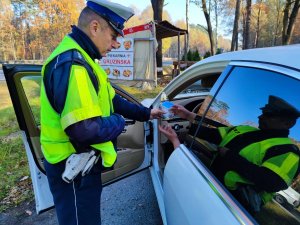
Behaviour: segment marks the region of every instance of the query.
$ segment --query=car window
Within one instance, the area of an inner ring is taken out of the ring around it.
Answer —
[[[300,109],[300,102],[297,94],[299,91],[300,85],[300,81],[282,74],[266,70],[240,67],[236,67],[232,72],[216,96],[210,107],[206,117],[219,122],[228,126],[245,125],[258,126],[258,117],[261,113],[260,108],[264,106],[268,101],[269,96],[272,95],[280,97],[298,109]],[[290,136],[297,144],[300,140],[300,120],[297,120],[297,124],[290,129]],[[205,100],[205,101],[198,114],[203,114],[208,105],[211,101],[212,98],[210,94]]]
[[[219,74],[209,74],[209,75],[196,80],[197,81],[193,81],[186,83],[184,83],[183,86],[180,87],[176,89],[176,91],[180,90],[180,92],[175,95],[174,99],[177,99],[185,97],[191,97],[201,95],[207,95],[211,89],[218,78],[219,76]]]
[[[179,94],[197,93],[202,92],[209,92],[211,87],[206,87],[201,84],[204,83],[200,80],[197,81],[188,87],[186,88],[181,92]]]
[[[36,126],[39,126],[40,124],[40,90],[41,80],[41,76],[26,76],[21,79],[22,86],[26,96],[26,98],[28,101],[28,103],[32,112]]]
[[[254,127],[258,127],[258,118],[261,114],[261,109],[268,101],[270,95],[276,96],[284,100],[292,105],[299,110],[300,106],[299,96],[300,84],[299,80],[293,78],[283,74],[271,71],[261,69],[242,67],[235,67],[225,81],[220,90],[212,90],[211,95],[207,96],[198,113],[200,115],[204,115],[208,121],[216,121],[226,126],[248,125]],[[300,219],[299,196],[292,198],[282,196],[283,198],[281,207],[273,201],[266,204],[260,212],[255,217],[260,224],[288,224],[285,222],[289,220],[289,224],[299,224],[295,218]],[[290,130],[289,136],[296,145],[300,148],[300,118]],[[292,185],[293,189],[300,192],[300,183],[296,179]],[[204,126],[209,127],[215,127],[217,123],[209,122]],[[287,210],[292,214],[286,214]]]

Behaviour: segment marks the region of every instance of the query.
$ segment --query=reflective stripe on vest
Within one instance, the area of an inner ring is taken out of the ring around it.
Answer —
[[[265,167],[271,170],[275,173],[279,175],[289,186],[297,170],[299,158],[296,154],[291,152],[273,157],[263,162],[263,159],[266,154],[267,150],[275,146],[288,144],[292,144],[292,141],[288,138],[272,138],[253,143],[240,150],[239,155],[240,155],[256,165]],[[229,189],[234,190],[237,188],[237,183],[241,183],[252,184],[248,180],[242,177],[237,173],[233,171],[228,171],[224,177],[224,183]],[[222,142],[227,144],[237,136],[241,134],[253,131],[250,127],[244,126],[239,126],[233,130],[228,133],[228,137],[226,136]],[[257,131],[259,129],[253,128]]]
[[[248,184],[253,185],[253,183],[248,180],[244,178],[234,171],[229,171],[225,174],[224,181],[224,182],[226,186],[229,190],[236,190],[238,186],[238,183]],[[259,193],[259,194],[261,197],[264,204],[272,199],[274,195],[274,193],[271,193],[263,191],[264,192]]]
[[[99,92],[97,93],[90,79],[89,78],[87,70],[83,67],[78,65],[72,65],[70,72],[70,76],[65,105],[60,116],[52,107],[46,95],[44,84],[42,82],[41,93],[41,143],[43,152],[46,159],[52,164],[62,161],[75,151],[74,146],[70,143],[69,138],[64,131],[65,128],[73,124],[83,120],[98,116],[109,116],[113,111],[112,100],[115,94],[114,90],[111,86],[108,80],[107,75],[103,69],[89,57],[87,53],[70,37],[66,36],[46,61],[46,62],[42,69],[42,74],[44,77],[44,70],[47,64],[57,56],[60,54],[69,50],[76,49],[83,57],[86,62],[90,65],[98,79],[99,85]],[[108,142],[92,145],[92,147],[101,151],[101,156],[103,161],[103,165],[107,167],[112,166],[116,159],[116,153],[113,145],[110,141]]]
[[[220,134],[222,138],[222,140],[220,144],[218,145],[221,147],[223,147],[231,141],[232,139],[241,134],[246,133],[253,131],[257,131],[258,129],[254,127],[248,126],[238,126],[236,127],[222,127],[218,128]],[[229,134],[228,132],[229,130]]]

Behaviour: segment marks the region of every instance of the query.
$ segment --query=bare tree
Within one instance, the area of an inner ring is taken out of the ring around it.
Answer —
[[[210,42],[210,49],[211,55],[213,55],[215,54],[215,50],[213,34],[211,22],[209,10],[208,6],[207,8],[206,0],[201,0],[201,2],[198,0],[194,0],[196,1],[190,1],[196,5],[196,6],[201,7],[201,4],[202,2],[202,7],[207,24],[207,26],[206,30],[208,34]]]
[[[189,6],[190,0],[186,0],[186,27],[187,33],[186,48],[187,48],[186,51],[187,53],[189,50]]]
[[[152,4],[154,20],[155,22],[159,22],[162,21],[162,17],[163,11],[164,0],[151,0],[151,4]],[[157,67],[162,67],[162,41],[161,39],[157,39],[158,44],[158,48],[156,54]],[[158,73],[158,75],[162,75],[162,71],[161,73]]]
[[[244,40],[244,44],[243,49],[249,49],[250,47],[250,32],[251,16],[251,12],[252,0],[246,0],[246,20],[245,25],[244,38],[243,36]]]
[[[214,0],[214,5],[215,21],[215,41],[216,51],[218,48],[218,0]]]
[[[240,6],[241,2],[240,0],[236,0],[236,5],[235,16],[233,30],[232,34],[231,51],[234,51],[238,46],[237,47],[238,39],[238,27],[240,12]]]
[[[284,9],[283,23],[282,38],[282,44],[285,45],[290,43],[292,34],[294,29],[295,21],[299,10],[300,4],[300,0],[286,0],[286,3]],[[292,6],[292,4],[293,5],[293,9]]]
[[[280,37],[280,28],[282,12],[281,7],[281,1],[279,0],[276,3],[275,7],[276,11],[276,18],[275,31],[273,37],[273,39],[272,43],[274,47],[277,43],[277,39],[279,35]]]
[[[211,49],[211,55],[214,55],[215,54],[213,34],[212,27],[211,23],[210,16],[208,9],[207,10],[206,0],[202,0],[202,5],[204,14],[207,24],[207,29],[210,41]]]
[[[262,0],[258,0],[257,2],[258,10],[257,14],[256,29],[255,34],[254,45],[256,49],[258,47],[258,43],[260,35],[260,19],[262,7]]]
[[[219,47],[219,43],[218,39],[219,35],[218,33],[219,23],[219,19],[224,10],[224,8],[226,4],[226,2],[222,0],[210,0],[211,3],[212,1],[212,6],[211,6],[213,10],[214,14],[214,19],[213,17],[215,24],[215,28],[214,32],[215,40],[215,47],[216,51],[217,51]]]

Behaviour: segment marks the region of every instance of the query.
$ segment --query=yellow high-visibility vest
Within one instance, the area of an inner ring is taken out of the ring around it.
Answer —
[[[293,152],[288,152],[284,154],[274,156],[264,161],[263,159],[269,149],[274,146],[281,145],[289,144],[293,144],[291,140],[287,137],[281,137],[277,138],[270,138],[260,141],[252,143],[240,150],[239,155],[243,157],[252,163],[256,165],[261,166],[267,168],[271,170],[278,175],[285,181],[288,186],[290,185],[297,171],[299,162],[299,156]],[[237,136],[246,133],[258,130],[259,129],[249,126],[238,126],[233,129],[231,128],[219,128],[219,130],[222,140],[219,146],[223,148],[227,144]],[[236,190],[239,183],[251,184],[251,182],[234,171],[228,171],[224,177],[224,182],[227,188],[231,190]],[[265,202],[271,199],[274,194],[265,192],[261,194],[264,202]]]
[[[84,59],[91,67],[99,83],[99,91],[97,93],[89,77],[87,70],[81,65],[71,65],[67,94],[65,104],[62,113],[58,114],[52,107],[46,94],[45,88],[43,82],[41,88],[41,135],[40,139],[43,153],[47,161],[52,164],[60,162],[76,152],[67,135],[64,130],[69,126],[83,120],[99,116],[105,117],[109,116],[113,111],[113,107],[112,100],[116,93],[109,83],[107,75],[103,69],[95,62],[88,55],[71,37],[66,36],[46,61],[42,69],[42,76],[44,76],[44,72],[46,65],[58,55],[69,50],[75,49],[82,55]],[[113,145],[111,141],[108,142],[90,145],[94,148],[101,151],[101,155],[104,166],[108,167],[113,165],[116,159],[116,153]]]

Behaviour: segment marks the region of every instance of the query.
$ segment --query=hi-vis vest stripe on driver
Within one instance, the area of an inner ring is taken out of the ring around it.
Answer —
[[[293,144],[291,140],[285,136],[281,138],[271,138],[257,142],[251,144],[247,146],[240,150],[239,155],[245,158],[249,161],[257,165],[265,167],[271,170],[278,175],[285,181],[287,185],[291,184],[293,178],[297,171],[299,160],[299,156],[292,152],[289,152],[281,155],[275,156],[263,161],[263,159],[269,149],[274,146],[289,144]],[[253,127],[247,126],[238,126],[233,129],[230,129],[228,133],[226,134],[225,130],[221,128],[219,130],[223,138],[220,146],[223,147],[227,144],[237,136],[241,134],[251,132],[259,129]],[[231,190],[237,189],[238,183],[251,184],[251,182],[238,174],[234,171],[228,171],[224,177],[224,182],[227,188]],[[268,201],[273,197],[273,193],[262,192],[261,195],[264,202]]]
[[[85,52],[73,39],[68,36],[67,35],[50,56],[41,70],[44,77],[44,70],[46,65],[57,56],[62,53],[75,48],[84,58],[91,67],[97,77],[99,84],[99,91],[97,93],[90,79],[87,70],[82,66],[73,64],[70,70],[70,75],[67,94],[64,109],[60,115],[53,109],[47,97],[44,85],[42,83],[41,92],[41,143],[43,153],[48,162],[53,164],[61,161],[65,159],[70,155],[75,152],[75,150],[64,130],[67,127],[80,121],[94,117],[101,116],[105,117],[110,115],[113,111],[112,100],[115,94],[114,90],[111,86],[108,80],[107,75],[103,69],[88,56]],[[116,153],[113,145],[111,141],[92,145],[93,148],[101,151],[101,155],[103,162],[103,166],[109,167],[113,165],[116,159]]]

